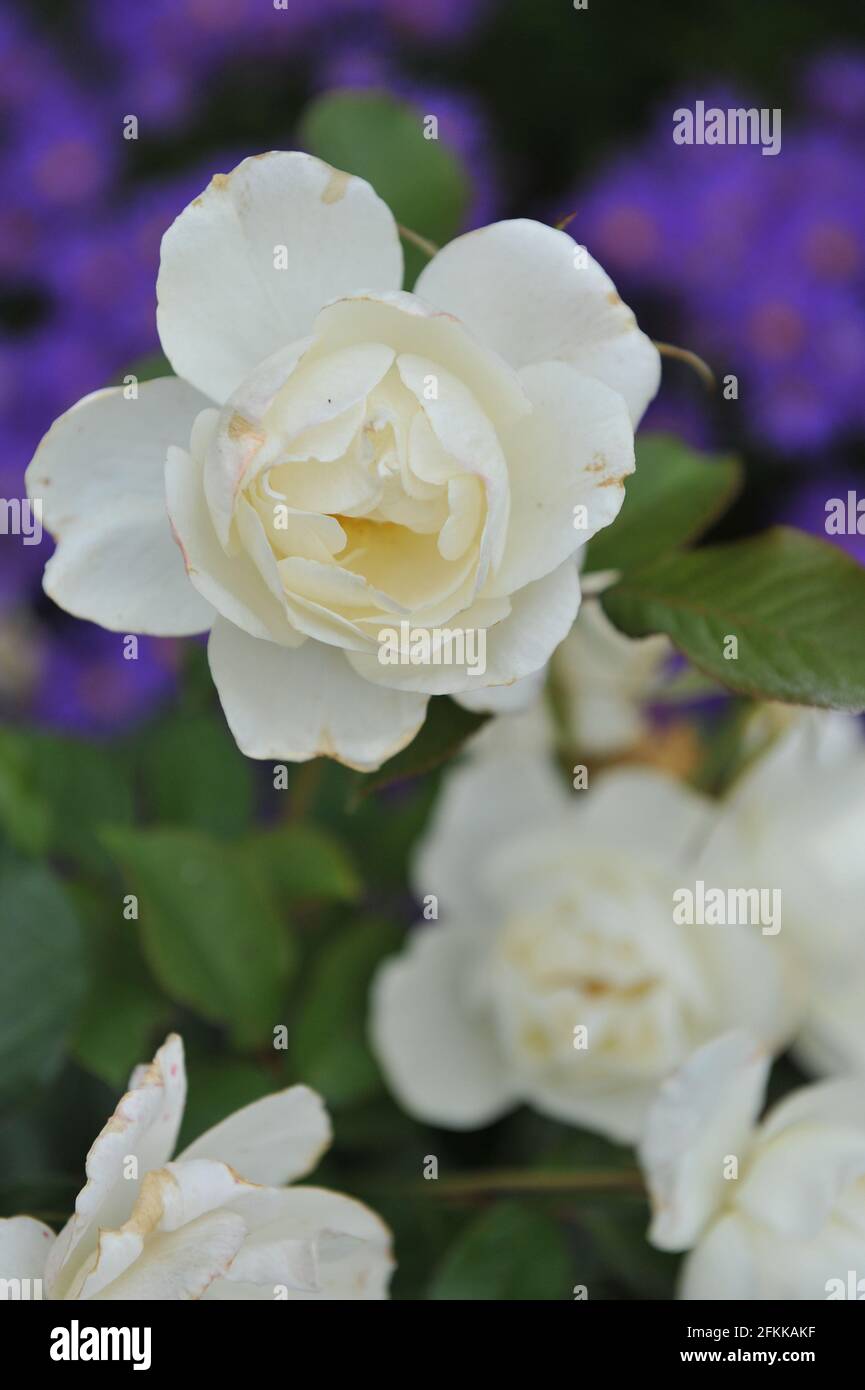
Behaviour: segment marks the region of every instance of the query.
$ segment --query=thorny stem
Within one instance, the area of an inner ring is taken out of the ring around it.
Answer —
[[[434,1197],[449,1199],[469,1198],[504,1192],[511,1193],[528,1193],[553,1195],[623,1191],[642,1195],[645,1190],[641,1173],[636,1169],[608,1170],[596,1169],[581,1172],[508,1170],[462,1174],[455,1177],[423,1182],[422,1187]]]
[[[682,361],[691,366],[698,374],[708,390],[714,391],[717,385],[715,375],[707,363],[695,353],[687,349],[661,342],[655,341],[654,345],[662,356]]]
[[[418,248],[430,258],[434,257],[438,252],[440,248],[432,241],[411,229],[406,227],[401,224],[397,224],[398,231],[403,238]]]

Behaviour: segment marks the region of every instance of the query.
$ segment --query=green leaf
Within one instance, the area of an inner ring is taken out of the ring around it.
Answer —
[[[301,141],[312,152],[336,168],[364,177],[393,211],[396,221],[439,245],[449,241],[459,230],[468,201],[468,180],[459,159],[445,141],[424,139],[423,115],[419,109],[381,92],[343,90],[318,97],[306,110],[301,125]],[[411,286],[427,258],[412,245],[405,245],[407,287]]]
[[[193,830],[156,829],[105,832],[104,841],[123,866],[130,891],[140,896],[139,924],[142,946],[149,966],[169,997],[187,1005],[207,1019],[229,1025],[238,1047],[247,1048],[266,1043],[282,1019],[283,992],[293,961],[292,944],[280,922],[269,894],[242,854],[216,840]]]
[[[251,765],[239,751],[223,720],[211,714],[183,714],[159,725],[146,742],[142,772],[144,791],[155,819],[163,823],[188,826],[226,837],[242,834],[249,824],[253,803],[253,781]]]
[[[401,780],[428,772],[455,755],[470,736],[486,722],[488,715],[467,710],[445,695],[431,698],[428,706],[426,720],[411,744],[385,763],[376,773],[362,775],[357,779],[355,797],[361,798]]]
[[[603,607],[614,624],[629,636],[665,632],[693,663],[726,686],[742,694],[796,703],[858,711],[865,709],[865,569],[835,547],[789,528],[778,527],[756,538],[672,556],[626,576],[602,596]],[[726,638],[737,637],[738,658],[724,658]]]
[[[263,1069],[253,1062],[229,1056],[223,1056],[206,1060],[187,1054],[187,1068],[189,1079],[188,1097],[177,1147],[180,1151],[207,1130],[237,1111],[273,1092],[284,1088],[284,1081],[270,1078]]]
[[[4,730],[0,734],[0,820],[14,845],[28,853],[49,854],[74,860],[85,867],[97,870],[105,867],[105,855],[97,837],[101,826],[126,824],[132,820],[132,788],[125,756],[116,748],[39,733]]]
[[[58,1068],[85,992],[86,980],[82,938],[77,917],[61,885],[43,866],[30,865],[10,867],[0,877],[0,1019],[0,1100],[6,1101],[26,1086],[47,1081]]]
[[[299,823],[286,825],[250,836],[243,848],[246,857],[272,884],[279,901],[317,900],[339,902],[354,902],[361,895],[362,885],[356,869],[349,856],[334,836],[314,826]]]
[[[381,1083],[378,1069],[367,1044],[368,989],[378,962],[398,948],[400,934],[388,924],[372,921],[350,924],[326,946],[316,961],[311,979],[306,983],[292,1041],[292,1061],[299,1078],[320,1092],[332,1106],[357,1101],[373,1093]]]
[[[155,352],[138,358],[116,377],[116,384],[123,385],[127,375],[134,375],[140,383],[159,378],[174,376],[173,368],[163,352]]]
[[[587,545],[586,572],[611,569],[628,570],[642,566],[696,539],[727,509],[741,487],[743,469],[735,457],[706,458],[673,437],[661,434],[638,437],[636,445],[636,470],[625,482],[625,497],[620,514],[612,524],[598,533]]]
[[[84,930],[89,982],[88,992],[79,1017],[72,1050],[77,1062],[113,1089],[123,1089],[134,1066],[151,1057],[169,1029],[171,1004],[157,991],[141,952],[136,923],[122,917],[122,902],[116,892],[102,897],[88,885],[78,884],[71,888]]]
[[[466,1227],[448,1253],[433,1279],[429,1296],[433,1300],[531,1300],[558,1301],[572,1298],[575,1281],[564,1233],[548,1216],[518,1203],[505,1202],[496,1205]]]

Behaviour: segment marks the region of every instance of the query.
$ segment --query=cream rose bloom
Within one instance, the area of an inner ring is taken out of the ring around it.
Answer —
[[[575,550],[617,515],[633,460],[633,428],[659,385],[659,356],[598,265],[577,260],[568,235],[527,219],[500,223],[460,237],[434,256],[411,293],[401,292],[402,252],[394,217],[368,184],[301,153],[273,152],[243,161],[230,175],[218,175],[165,233],[157,289],[159,334],[176,377],[145,383],[133,401],[119,388],[90,395],[54,423],[28,470],[27,486],[59,544],[45,572],[45,591],[69,612],[115,631],[178,635],[208,631],[211,669],[230,728],[248,756],[302,761],[323,753],[360,769],[372,769],[409,742],[422,724],[429,695],[509,684],[540,669],[569,630],[580,604]],[[380,634],[405,624],[431,633],[427,664],[383,664]],[[485,632],[485,673],[435,661],[452,630]]]
[[[662,1089],[651,1112],[640,1152],[654,1210],[649,1236],[654,1244],[665,1250],[692,1250],[683,1269],[680,1297],[687,1300],[814,1300],[841,1297],[851,1271],[865,1281],[865,1084],[861,1079],[819,1083],[802,1089],[785,1098],[757,1125],[770,1064],[765,1052],[746,1036],[732,1033],[703,1046]]]
[[[748,1026],[772,1048],[782,1045],[793,1025],[794,1002],[776,943],[745,926],[676,925],[674,890],[695,880],[697,856],[714,814],[710,802],[660,773],[644,769],[608,771],[589,791],[568,792],[545,761],[523,751],[509,757],[473,760],[450,775],[417,860],[413,881],[419,898],[436,895],[441,920],[419,925],[404,952],[381,967],[372,992],[371,1036],[385,1076],[403,1107],[418,1118],[455,1129],[478,1127],[523,1102],[552,1117],[625,1141],[637,1139],[657,1086],[700,1042],[736,1025]]]
[[[26,1216],[0,1221],[0,1279],[42,1279],[44,1298],[58,1300],[326,1299],[384,1299],[393,1265],[389,1232],[379,1218],[356,1200],[319,1188],[281,1186],[310,1172],[331,1140],[330,1124],[321,1099],[305,1086],[296,1086],[245,1107],[198,1138],[171,1162],[185,1104],[186,1082],[182,1041],[172,1034],[149,1066],[136,1069],[125,1095],[86,1156],[86,1184],[77,1197],[74,1214],[57,1237],[45,1224]]]
[[[805,1016],[795,1044],[798,1057],[812,1071],[826,1076],[848,1071],[865,1072],[865,934],[862,929],[865,898],[865,744],[860,719],[842,713],[769,707],[756,716],[754,734],[762,730],[764,743],[730,791],[707,850],[717,875],[730,877],[734,868],[739,882],[781,891],[783,898],[783,929],[778,939],[800,963],[808,984]],[[765,733],[774,728],[775,736],[765,743]]]

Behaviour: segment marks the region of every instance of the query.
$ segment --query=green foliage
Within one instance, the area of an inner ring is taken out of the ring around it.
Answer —
[[[571,1298],[575,1281],[566,1239],[560,1226],[550,1217],[526,1204],[500,1202],[470,1223],[451,1248],[432,1280],[429,1297],[435,1300],[561,1300]]]
[[[0,877],[0,1103],[16,1097],[29,1085],[46,1082],[60,1065],[84,995],[85,981],[82,935],[76,914],[63,887],[47,868],[33,864],[7,866]]]
[[[672,550],[695,540],[725,511],[741,488],[742,472],[739,462],[733,457],[706,458],[672,436],[647,434],[636,439],[636,471],[626,479],[623,508],[613,524],[599,532],[587,545],[586,572],[609,569],[633,570],[668,554]]]
[[[607,616],[625,633],[637,637],[657,632],[666,633],[696,666],[738,693],[790,702],[857,711],[865,710],[865,569],[837,548],[788,528],[779,527],[753,539],[666,557],[629,573],[602,597]],[[737,638],[739,655],[733,660],[723,655],[728,637]]]
[[[106,860],[97,835],[102,826],[129,824],[133,815],[133,797],[128,759],[120,749],[52,735],[0,729],[0,824],[14,846],[22,851],[72,860],[92,870],[103,867]]]
[[[323,947],[303,988],[292,1041],[292,1061],[295,1072],[336,1106],[370,1097],[380,1084],[379,1073],[366,1039],[369,986],[378,963],[399,947],[399,933],[387,923],[371,921],[345,924],[344,929]]]
[[[341,902],[355,902],[361,894],[362,885],[358,872],[347,852],[334,836],[314,826],[303,823],[291,823],[269,830],[257,832],[245,841],[243,851],[246,861],[268,879],[281,903],[300,901]]]
[[[293,944],[278,915],[270,889],[240,852],[198,831],[161,829],[106,832],[103,839],[124,870],[129,892],[140,896],[140,935],[145,958],[167,996],[199,1012],[204,1018],[227,1025],[241,1050],[265,1043],[281,1020],[284,991],[294,960]]]
[[[146,742],[142,762],[142,782],[148,808],[154,821],[199,829],[220,836],[230,837],[241,834],[248,827],[253,807],[252,765],[238,750],[223,719],[211,713],[189,714],[183,713],[157,725]]]

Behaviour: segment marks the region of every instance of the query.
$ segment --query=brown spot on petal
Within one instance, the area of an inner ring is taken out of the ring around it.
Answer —
[[[595,453],[591,461],[586,467],[586,472],[601,472],[607,465],[607,461],[604,455],[600,453]]]
[[[332,169],[327,183],[321,196],[322,203],[331,204],[341,200],[344,196],[351,176],[343,170]]]
[[[236,411],[230,418],[227,429],[228,437],[232,440],[237,440],[247,435],[257,435],[256,427],[248,420]]]
[[[624,487],[624,477],[610,477],[598,483],[599,488],[614,486]]]
[[[210,185],[223,191],[229,185],[230,179],[230,175],[220,174],[218,173],[213,175]]]
[[[614,290],[610,291],[606,296],[607,302],[613,305],[617,305],[622,302],[619,294]]]

